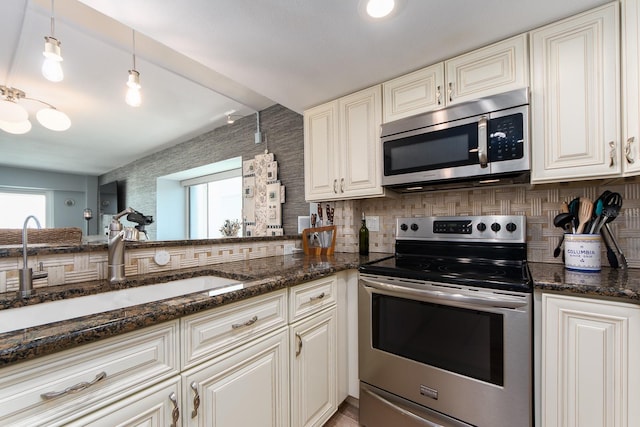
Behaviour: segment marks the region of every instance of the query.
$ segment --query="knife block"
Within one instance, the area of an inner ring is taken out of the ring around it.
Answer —
[[[335,224],[330,226],[327,226],[304,229],[302,233],[302,239],[304,254],[313,256],[324,255],[333,255],[335,247],[336,235],[336,228]],[[319,238],[315,239],[316,232]],[[318,245],[313,244],[312,241],[318,243]],[[322,240],[324,240],[324,245],[321,245]]]

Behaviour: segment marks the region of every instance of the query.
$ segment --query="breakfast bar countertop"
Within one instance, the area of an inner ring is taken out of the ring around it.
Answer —
[[[380,253],[363,256],[351,253],[337,253],[329,257],[308,257],[297,255],[270,257],[224,263],[128,278],[124,282],[113,285],[104,280],[43,288],[38,289],[35,296],[27,300],[17,300],[14,292],[0,295],[0,309],[14,308],[23,305],[84,296],[126,288],[208,275],[229,278],[243,283],[243,288],[211,297],[207,292],[200,292],[58,322],[0,334],[0,367],[63,350],[180,317],[310,281],[344,270],[356,269],[363,263],[392,255]]]

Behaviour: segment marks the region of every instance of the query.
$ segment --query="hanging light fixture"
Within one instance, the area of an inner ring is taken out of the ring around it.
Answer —
[[[29,132],[32,127],[28,117],[28,111],[17,101],[24,100],[28,100],[37,102],[46,106],[36,113],[36,120],[43,126],[48,129],[56,131],[65,131],[71,126],[71,122],[68,116],[63,112],[57,109],[52,105],[46,102],[33,98],[27,97],[24,91],[18,89],[0,85],[0,94],[2,97],[0,100],[0,129],[6,132],[14,134],[23,134]]]
[[[42,68],[42,72],[45,78],[53,82],[58,82],[63,80],[64,76],[61,64],[63,60],[60,47],[61,43],[54,36],[55,25],[54,10],[54,0],[51,0],[51,16],[50,20],[51,24],[51,36],[44,36],[45,42],[45,47],[43,53],[45,59]]]
[[[127,91],[126,95],[125,100],[127,104],[133,107],[137,107],[141,105],[141,96],[140,91],[141,87],[140,82],[140,73],[136,69],[135,42],[135,31],[133,31],[132,39],[133,53],[133,68],[128,71]]]

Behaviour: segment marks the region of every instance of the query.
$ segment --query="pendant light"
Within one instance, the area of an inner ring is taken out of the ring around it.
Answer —
[[[54,10],[54,0],[51,0],[51,16],[50,20],[51,24],[51,36],[44,36],[45,42],[45,47],[43,53],[45,59],[42,68],[43,77],[53,82],[58,82],[63,80],[64,76],[61,64],[63,60],[61,53],[60,42],[54,36],[55,25]]]
[[[137,107],[141,105],[141,96],[140,91],[141,87],[140,82],[140,73],[136,69],[135,44],[135,30],[133,30],[132,40],[133,50],[133,68],[128,71],[127,91],[126,95],[125,100],[127,104],[133,107]]]

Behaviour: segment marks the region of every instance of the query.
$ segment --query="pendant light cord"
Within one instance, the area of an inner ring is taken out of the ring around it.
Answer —
[[[51,32],[51,37],[54,38],[55,38],[55,27],[54,0],[51,0],[51,16],[50,20]]]
[[[135,40],[135,30],[132,30],[132,40],[133,58],[133,70],[137,70],[136,67],[136,56],[135,51],[136,53]]]

